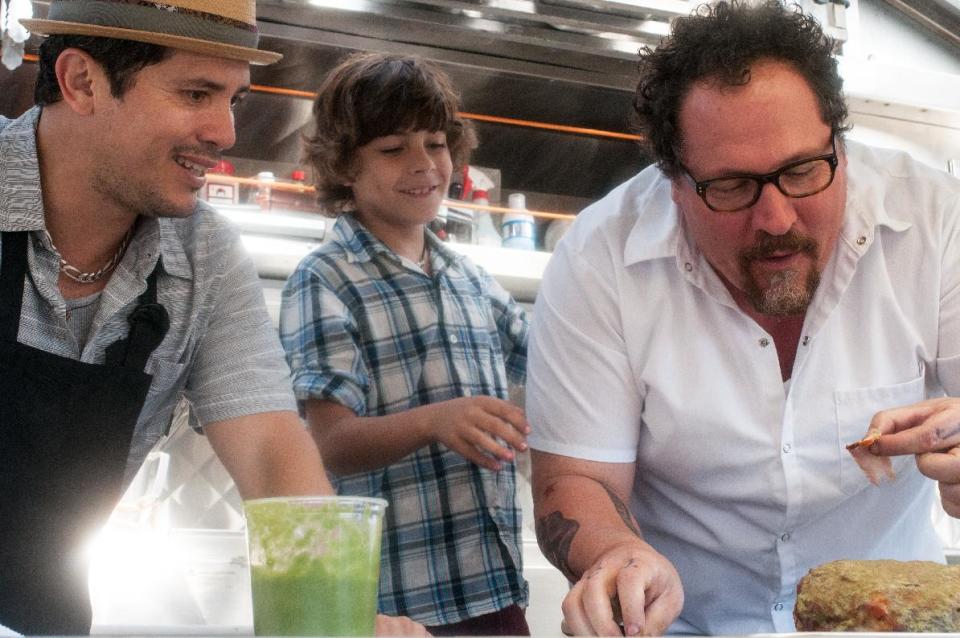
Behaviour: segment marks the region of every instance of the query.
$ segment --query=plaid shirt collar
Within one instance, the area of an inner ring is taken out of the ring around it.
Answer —
[[[373,234],[351,213],[346,213],[339,216],[334,226],[337,241],[347,248],[346,255],[347,260],[352,263],[360,263],[372,261],[375,255],[380,255],[397,264],[403,264],[402,258]],[[452,250],[433,233],[425,228],[425,233],[431,252],[431,265],[434,272],[441,272],[450,266],[463,260],[464,256]]]

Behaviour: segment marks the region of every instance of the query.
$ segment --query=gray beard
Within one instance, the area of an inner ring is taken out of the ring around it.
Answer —
[[[811,268],[806,278],[802,281],[801,276],[797,271],[789,270],[774,274],[765,288],[761,289],[758,283],[751,273],[747,272],[744,291],[749,301],[756,311],[765,315],[782,317],[799,315],[804,313],[812,301],[820,280],[820,272],[815,268]]]

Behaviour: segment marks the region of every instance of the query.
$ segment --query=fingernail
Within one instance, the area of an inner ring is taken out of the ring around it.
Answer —
[[[634,636],[640,634],[640,626],[637,624],[630,624],[625,627],[625,631],[627,636]]]

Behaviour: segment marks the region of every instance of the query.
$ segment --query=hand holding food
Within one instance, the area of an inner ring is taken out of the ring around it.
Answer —
[[[931,479],[938,481],[942,503],[945,511],[953,517],[960,517],[960,398],[949,397],[928,400],[904,407],[881,411],[873,417],[868,431],[869,436],[856,444],[852,452],[857,460],[868,476],[874,476],[881,461],[875,460],[896,455],[915,454],[920,472]]]
[[[873,485],[878,485],[885,479],[891,481],[895,480],[896,476],[891,461],[888,457],[873,455],[869,449],[879,440],[882,435],[880,431],[871,429],[864,438],[847,445],[846,448],[851,454],[858,465]]]

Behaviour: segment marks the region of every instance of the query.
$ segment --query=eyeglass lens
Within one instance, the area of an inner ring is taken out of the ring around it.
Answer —
[[[814,159],[788,168],[773,178],[774,183],[783,194],[790,197],[805,197],[822,191],[831,183],[833,172],[831,163],[826,159]],[[750,177],[733,177],[714,180],[708,184],[703,194],[708,205],[716,210],[728,211],[748,207],[755,202],[764,183],[761,179]]]

